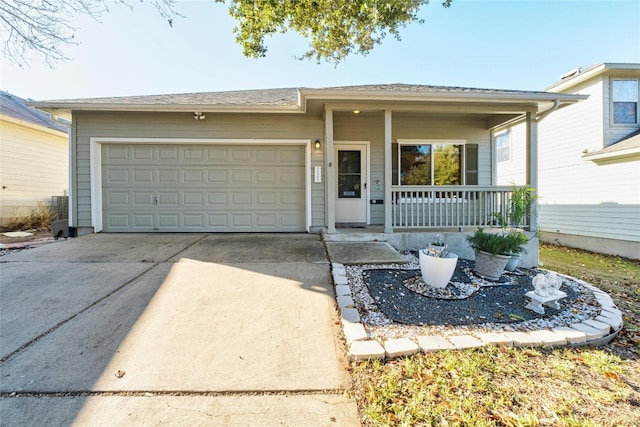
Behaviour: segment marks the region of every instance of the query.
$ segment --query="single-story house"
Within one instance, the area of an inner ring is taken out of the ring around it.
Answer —
[[[53,196],[65,196],[68,190],[69,176],[69,163],[68,132],[66,124],[52,119],[51,115],[26,105],[27,100],[4,91],[0,91],[0,226],[6,225],[11,219],[28,216],[40,206],[51,206]]]
[[[70,142],[71,174],[70,225],[79,235],[98,232],[322,232],[329,237],[340,234],[344,227],[372,227],[390,240],[396,234],[408,232],[446,232],[452,243],[477,227],[494,224],[492,213],[505,208],[512,187],[496,185],[496,152],[493,146],[495,128],[520,121],[526,125],[527,184],[538,186],[537,159],[538,121],[549,113],[587,98],[582,95],[558,93],[397,84],[322,88],[294,88],[33,102],[33,107],[72,118]],[[530,254],[529,264],[537,263],[537,242]]]
[[[603,63],[584,69],[576,68],[545,90],[549,92],[586,95],[589,99],[552,114],[538,126],[538,166],[539,223],[543,240],[601,253],[619,255],[640,260],[640,64]],[[497,130],[495,137],[498,154],[498,184],[506,184],[512,181],[520,185],[527,181],[523,170],[526,164],[525,152],[522,147],[526,134],[526,127],[521,124]]]

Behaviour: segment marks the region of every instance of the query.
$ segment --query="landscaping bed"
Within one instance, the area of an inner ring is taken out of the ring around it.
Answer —
[[[368,426],[392,425],[519,426],[623,426],[640,425],[640,344],[638,337],[640,322],[640,262],[549,245],[541,245],[540,257],[545,268],[583,280],[610,294],[618,307],[623,311],[624,327],[611,343],[600,347],[523,348],[492,346],[453,351],[442,351],[386,361],[355,362],[350,368],[354,382],[353,393],[357,401],[363,425]],[[448,328],[452,326],[408,325],[388,320],[372,329],[386,330],[385,334],[406,336],[408,328]],[[462,325],[455,328],[473,327]]]

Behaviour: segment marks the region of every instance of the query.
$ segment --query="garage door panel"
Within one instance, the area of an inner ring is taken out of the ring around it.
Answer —
[[[186,169],[188,170],[183,170],[183,182],[187,184],[204,184],[204,169],[190,169],[192,170]]]
[[[134,213],[132,216],[132,225],[134,229],[139,229],[141,228],[147,230],[151,230],[154,226],[154,214],[150,213]]]
[[[158,182],[165,185],[170,184],[180,184],[179,178],[180,174],[178,169],[158,169]]]
[[[146,160],[150,161],[154,160],[154,152],[157,148],[145,146],[139,147],[133,147],[133,159],[137,161],[142,160]]]
[[[103,150],[103,224],[105,231],[224,231],[305,231],[305,187],[304,146],[188,146],[174,145],[124,146],[104,144]]]
[[[270,207],[274,208],[277,207],[277,200],[278,198],[276,192],[261,192],[256,194],[256,203],[261,209],[265,209],[266,207]]]
[[[242,170],[234,169],[236,170],[230,170],[231,182],[233,184],[252,184],[252,170],[248,169]]]
[[[179,152],[178,147],[159,146],[158,149],[158,160],[163,161],[174,161],[179,159]]]
[[[204,206],[204,196],[203,192],[199,191],[195,192],[190,191],[188,192],[183,192],[183,198],[184,196],[183,204],[191,207],[196,206],[200,207]]]

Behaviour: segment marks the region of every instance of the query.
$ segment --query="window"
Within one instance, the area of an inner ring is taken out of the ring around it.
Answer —
[[[459,144],[442,142],[426,143],[419,143],[399,142],[393,156],[394,170],[393,185],[410,185],[464,185],[463,179],[464,163],[464,144]]]
[[[613,116],[613,124],[634,124],[638,123],[638,100],[639,96],[638,87],[638,80],[633,79],[614,79],[612,83],[612,98],[613,106],[612,110]]]
[[[510,131],[505,131],[495,135],[495,143],[497,154],[497,159],[498,163],[507,162],[511,161],[511,135]]]

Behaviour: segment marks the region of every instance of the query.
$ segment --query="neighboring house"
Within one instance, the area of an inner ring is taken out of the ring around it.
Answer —
[[[345,231],[340,227],[372,227],[380,231],[376,238],[391,241],[410,238],[406,232],[444,230],[457,251],[465,251],[464,235],[477,227],[493,223],[492,212],[502,210],[510,194],[510,187],[496,186],[492,136],[495,128],[517,119],[524,119],[532,153],[536,146],[537,117],[554,107],[561,108],[586,98],[580,95],[539,92],[393,84],[322,88],[278,89],[36,102],[32,106],[72,118],[71,151],[70,225],[79,235],[96,232],[324,232],[329,239]],[[537,263],[537,241],[534,245],[525,264]],[[418,244],[425,246],[427,241],[422,237]]]
[[[640,64],[615,64],[605,63],[582,70],[578,69],[565,75],[561,80],[548,88],[547,92],[588,95],[588,100],[553,113],[538,124],[538,163],[539,225],[545,241],[607,254],[613,254],[640,259],[640,104]],[[498,184],[522,184],[526,182],[525,172],[526,156],[522,149],[526,128],[523,124],[496,133],[496,149],[498,153]]]
[[[25,105],[26,100],[5,92],[0,92],[0,225],[6,224],[9,219],[28,215],[40,205],[51,205],[52,196],[66,196],[69,184],[68,126],[52,119],[50,114]]]

